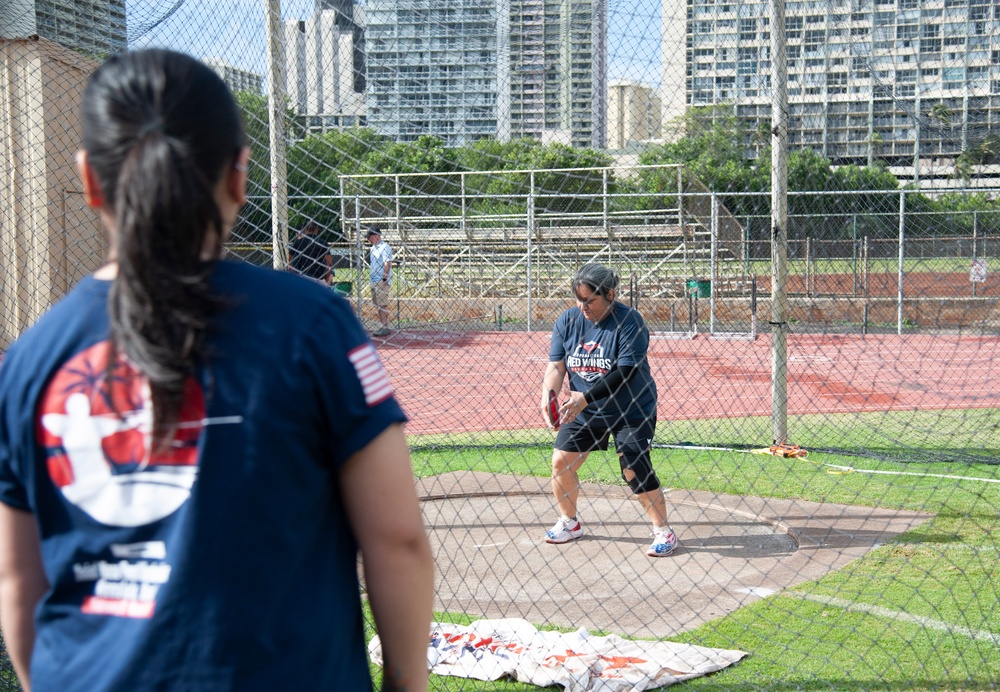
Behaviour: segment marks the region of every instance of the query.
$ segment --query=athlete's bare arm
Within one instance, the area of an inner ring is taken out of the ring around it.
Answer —
[[[6,650],[25,691],[30,692],[31,682],[29,677],[30,663],[35,637],[34,610],[49,586],[42,564],[39,537],[34,515],[0,503],[0,625]]]

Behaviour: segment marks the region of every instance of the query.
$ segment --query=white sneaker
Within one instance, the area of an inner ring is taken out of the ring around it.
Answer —
[[[561,517],[545,535],[545,542],[553,544],[562,544],[580,538],[583,534],[582,528],[580,522],[576,519],[571,519],[567,517]]]
[[[652,557],[665,557],[671,555],[677,547],[679,542],[674,532],[668,527],[663,527],[654,531],[654,537],[653,542],[646,552],[646,555]]]

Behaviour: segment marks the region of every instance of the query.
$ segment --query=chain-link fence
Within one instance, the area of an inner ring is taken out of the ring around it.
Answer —
[[[683,656],[662,660],[635,688],[714,674],[685,684],[720,689],[994,689],[1000,680],[999,466],[1000,218],[997,126],[1000,121],[1000,9],[980,0],[788,3],[779,44],[771,5],[697,0],[677,7],[653,3],[293,2],[13,3],[0,8],[0,222],[0,350],[9,344],[106,255],[105,231],[85,206],[72,162],[80,142],[79,101],[86,77],[109,53],[148,46],[180,47],[213,66],[237,94],[252,151],[249,200],[226,246],[227,258],[284,269],[298,231],[313,220],[332,255],[332,282],[370,329],[379,326],[369,292],[368,228],[377,227],[394,252],[390,334],[373,338],[410,420],[407,431],[437,569],[435,619],[456,628],[489,618],[491,625],[455,636],[477,664],[460,663],[462,648],[440,652],[431,689],[525,689],[510,679],[543,680],[484,642],[518,640],[495,620],[517,619],[537,628],[749,653],[702,666]],[[615,450],[594,452],[580,471],[581,539],[560,547],[543,540],[558,512],[550,481],[553,439],[538,406],[554,321],[574,303],[569,278],[588,261],[619,271],[618,300],[638,310],[651,330],[647,359],[659,393],[651,457],[680,546],[668,560],[647,558],[647,517],[620,473]],[[579,637],[571,677],[611,681],[628,663]],[[774,151],[788,134],[787,220],[773,211]],[[787,67],[786,133],[771,115],[775,59]],[[566,646],[534,669],[565,673]]]
[[[563,304],[543,302],[563,295],[576,268],[588,261],[614,265],[628,280],[628,302],[642,306],[653,329],[674,332],[679,319],[689,329],[693,324],[691,297],[711,299],[699,316],[715,330],[716,309],[737,320],[720,331],[749,332],[754,318],[766,318],[770,293],[770,241],[759,237],[770,228],[770,217],[744,217],[743,223],[726,209],[722,194],[683,191],[656,197],[629,184],[642,174],[665,166],[634,169],[578,169],[548,172],[550,185],[598,189],[572,192],[547,190],[527,172],[437,174],[433,186],[454,188],[429,195],[409,176],[353,176],[342,179],[341,211],[347,235],[360,241],[368,227],[380,227],[397,252],[396,325],[418,329],[422,318],[433,323],[471,319],[503,329],[548,328]],[[873,299],[902,306],[921,316],[910,321],[928,330],[982,329],[995,334],[995,323],[975,324],[966,317],[951,321],[936,310],[935,301],[989,296],[988,277],[975,275],[997,238],[996,212],[906,213],[906,198],[923,199],[921,191],[879,192],[883,198],[900,206],[896,212],[823,213],[851,193],[833,190],[823,194],[790,194],[791,203],[818,207],[817,213],[792,215],[787,288],[792,297],[857,299],[855,324],[831,325],[808,299],[792,307],[799,331],[852,331],[869,329],[862,315]],[[481,178],[493,184],[513,176],[524,190],[503,196],[480,194],[473,181]],[[361,244],[346,251],[355,259],[364,255]],[[352,278],[364,283],[361,268],[357,263]],[[739,303],[743,318],[724,307]],[[683,167],[673,168],[683,187]]]

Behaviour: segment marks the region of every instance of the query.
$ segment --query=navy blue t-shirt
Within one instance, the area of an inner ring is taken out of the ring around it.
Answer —
[[[329,248],[313,234],[304,233],[294,239],[290,247],[291,261],[293,267],[298,273],[312,278],[321,279],[325,277],[328,271],[326,258],[330,253]]]
[[[609,396],[590,403],[578,417],[581,423],[592,421],[609,425],[622,420],[633,422],[655,417],[657,396],[647,357],[649,332],[641,316],[636,310],[616,301],[608,315],[597,325],[589,321],[578,307],[569,308],[558,317],[553,330],[549,358],[551,362],[565,361],[571,390],[586,393],[598,379],[619,366],[636,366],[637,370],[625,384]]]
[[[35,690],[191,690],[366,689],[370,687],[357,575],[357,546],[340,500],[336,470],[392,423],[406,420],[375,350],[347,303],[321,286],[292,275],[235,263],[219,262],[212,281],[231,306],[215,322],[208,343],[211,355],[196,377],[189,378],[173,448],[150,452],[151,406],[145,380],[122,358],[108,373],[108,282],[87,278],[11,347],[0,368],[0,502],[34,513],[39,526],[43,561],[51,586],[36,614],[37,636],[30,670]]]

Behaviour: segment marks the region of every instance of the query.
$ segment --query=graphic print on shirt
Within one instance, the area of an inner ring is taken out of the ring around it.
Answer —
[[[610,371],[612,367],[612,359],[605,357],[605,350],[599,342],[593,341],[586,341],[578,344],[572,353],[567,356],[566,361],[567,368],[572,372],[577,374],[586,381],[593,382]]]
[[[371,343],[366,343],[351,350],[347,355],[354,368],[362,387],[366,405],[370,407],[378,404],[388,399],[394,392],[387,372],[379,359],[377,351]]]
[[[111,343],[101,342],[74,356],[57,371],[40,398],[36,421],[38,437],[45,449],[49,475],[65,499],[102,524],[118,527],[135,527],[149,524],[172,514],[187,500],[197,475],[197,442],[205,421],[204,393],[195,379],[189,377],[186,382],[175,439],[169,449],[153,453],[151,439],[153,419],[148,381],[121,356],[109,376],[107,365]]]

